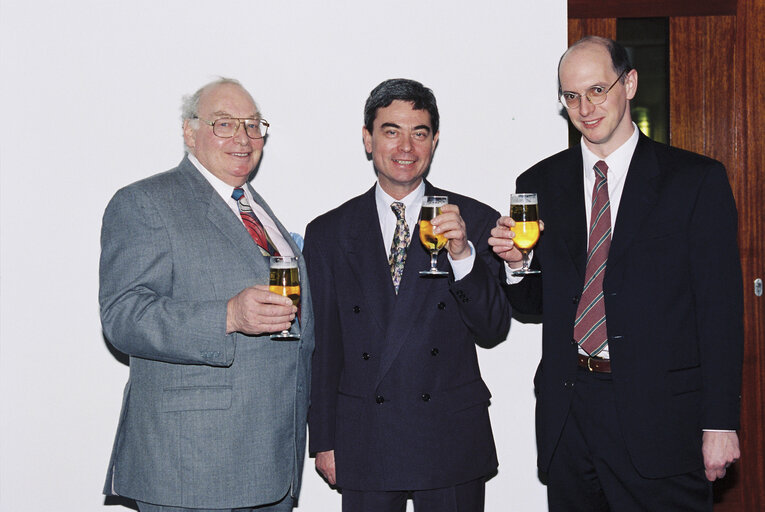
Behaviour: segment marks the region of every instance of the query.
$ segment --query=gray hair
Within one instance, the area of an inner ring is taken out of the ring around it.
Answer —
[[[182,98],[181,111],[181,118],[182,122],[189,121],[193,130],[197,130],[199,126],[198,115],[199,103],[202,96],[207,90],[226,84],[236,85],[246,92],[246,90],[238,80],[224,77],[221,77],[216,80],[208,83],[204,85],[191,95],[186,95]],[[184,140],[184,150],[190,154],[190,148],[186,145]],[[259,109],[256,103],[256,109],[259,113]]]

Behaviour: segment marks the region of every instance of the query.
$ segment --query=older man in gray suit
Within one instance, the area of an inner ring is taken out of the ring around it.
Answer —
[[[140,511],[236,510],[290,511],[299,491],[304,451],[311,354],[314,342],[311,302],[302,257],[298,260],[302,283],[301,315],[289,299],[268,291],[269,254],[300,256],[299,247],[247,180],[261,158],[267,126],[249,93],[235,80],[223,79],[206,85],[184,101],[183,132],[187,153],[178,167],[127,186],[116,193],[104,213],[100,273],[101,318],[106,337],[118,349],[130,355],[130,374],[104,492],[136,499]],[[274,341],[268,334],[287,329],[301,332],[299,341]]]

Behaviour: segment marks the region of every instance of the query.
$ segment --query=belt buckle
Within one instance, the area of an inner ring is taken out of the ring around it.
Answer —
[[[592,357],[590,356],[588,356],[587,361],[587,368],[590,372],[594,372],[594,370],[591,365]]]

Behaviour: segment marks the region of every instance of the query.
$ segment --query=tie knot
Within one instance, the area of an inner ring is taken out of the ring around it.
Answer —
[[[391,208],[399,221],[405,217],[405,207],[404,203],[400,202],[394,202],[391,204]]]
[[[234,188],[233,192],[231,197],[237,201],[243,196],[244,196],[244,192],[242,188],[236,187],[238,188]]]
[[[608,170],[608,166],[605,161],[599,160],[594,166],[593,168],[597,177],[601,179],[601,180],[606,179],[607,172]]]

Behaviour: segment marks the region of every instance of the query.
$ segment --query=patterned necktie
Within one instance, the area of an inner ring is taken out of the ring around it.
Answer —
[[[257,217],[250,206],[242,188],[233,188],[232,198],[237,201],[241,217],[246,227],[254,241],[260,248],[264,256],[279,256],[278,251],[270,239],[262,224]]]
[[[403,273],[406,256],[406,252],[410,239],[409,229],[405,217],[405,205],[400,202],[393,202],[390,207],[397,217],[396,227],[390,250],[389,261],[391,275],[396,294],[398,293],[400,283]]]
[[[596,178],[592,196],[592,204],[588,251],[583,292],[578,305],[574,329],[574,336],[580,347],[591,356],[595,356],[607,346],[607,334],[605,308],[603,294],[603,282],[611,240],[611,220],[607,178],[608,165],[602,160],[596,163],[594,167]]]

